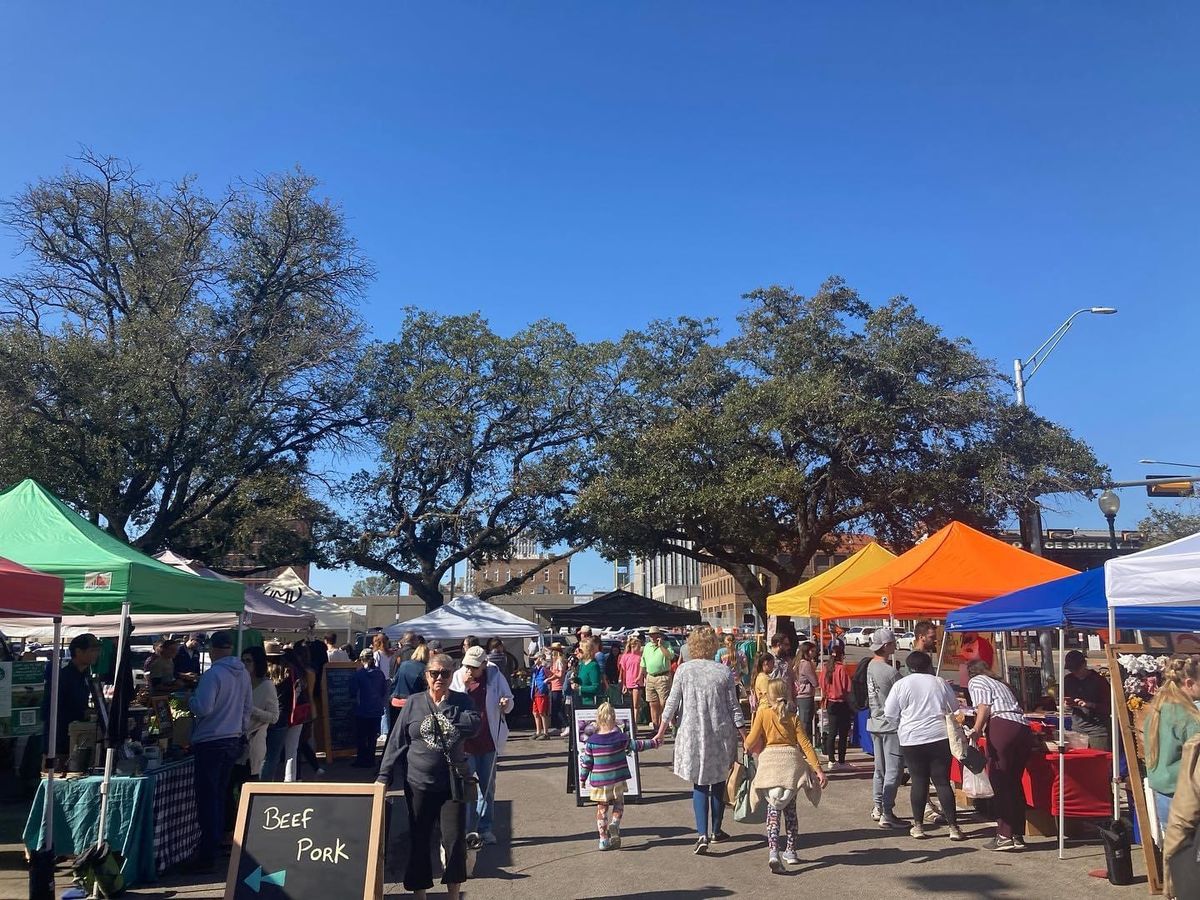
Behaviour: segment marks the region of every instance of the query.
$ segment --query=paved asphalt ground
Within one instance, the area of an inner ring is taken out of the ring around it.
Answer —
[[[1066,860],[1058,860],[1054,839],[1032,839],[1025,853],[997,854],[979,849],[991,830],[988,824],[968,816],[963,824],[971,839],[962,844],[950,843],[943,828],[924,841],[877,828],[869,818],[871,761],[854,750],[852,773],[835,773],[818,811],[807,806],[800,811],[799,866],[782,876],[769,873],[761,826],[745,826],[725,818],[731,841],[715,846],[706,857],[694,857],[690,791],[671,772],[671,745],[641,756],[646,798],[627,806],[621,851],[597,852],[592,808],[577,808],[565,788],[565,742],[534,742],[524,733],[514,735],[499,773],[496,832],[501,843],[480,850],[474,879],[467,884],[467,900],[506,898],[616,898],[636,896],[644,900],[697,900],[727,897],[762,897],[802,891],[809,896],[962,898],[1143,897],[1147,892],[1139,850],[1133,853],[1138,883],[1120,888],[1087,874],[1105,863],[1098,842],[1068,843]],[[142,898],[210,898],[223,896],[221,883],[197,884],[195,877],[168,876],[159,884],[132,891],[127,896]],[[0,899],[26,897],[26,877],[13,846],[0,848]],[[386,894],[399,896],[406,842],[402,828],[394,828],[389,841]],[[331,769],[332,781],[363,781],[364,773],[340,762]],[[902,788],[898,810],[907,808],[907,790]],[[445,896],[440,886],[430,896]]]

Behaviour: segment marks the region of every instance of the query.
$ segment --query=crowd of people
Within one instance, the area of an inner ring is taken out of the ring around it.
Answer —
[[[723,827],[730,771],[745,753],[756,758],[750,796],[753,806],[766,803],[767,866],[775,873],[797,863],[798,798],[816,801],[829,784],[827,772],[844,768],[853,713],[864,708],[873,759],[870,818],[882,829],[903,829],[920,841],[943,825],[950,841],[964,841],[951,778],[952,757],[968,760],[956,740],[978,749],[993,791],[994,834],[981,846],[994,852],[1023,850],[1026,812],[1021,781],[1036,740],[1020,703],[982,655],[971,660],[963,690],[933,672],[939,639],[933,622],[919,622],[913,648],[898,666],[896,635],[886,626],[872,633],[869,656],[850,673],[843,646],[834,641],[822,662],[815,644],[779,631],[759,653],[702,625],[675,646],[659,628],[609,644],[582,628],[570,652],[561,641],[527,648],[534,741],[569,735],[571,708],[595,709],[594,724],[578,745],[579,783],[595,805],[599,850],[619,850],[631,752],[653,752],[673,735],[672,772],[690,786],[697,855],[729,837]],[[508,742],[515,660],[500,640],[463,639],[460,664],[437,643],[407,632],[395,647],[380,633],[358,654],[329,633],[323,641],[267,642],[234,655],[235,635],[221,630],[206,643],[212,665],[200,673],[200,637],[159,641],[144,667],[155,691],[189,684],[200,844],[190,868],[212,872],[223,840],[229,841],[237,789],[248,781],[297,781],[306,763],[317,778],[325,773],[311,740],[322,669],[329,661],[359,663],[350,683],[355,718],[356,768],[375,768],[381,733],[387,737],[377,779],[405,788],[412,846],[403,883],[420,896],[433,886],[429,844],[440,829],[445,862],[442,880],[454,898],[465,880],[468,848],[497,842],[493,829],[498,763]],[[1191,845],[1200,815],[1200,656],[1172,658],[1145,720],[1146,765],[1168,860]],[[1073,650],[1065,656],[1064,697],[1093,746],[1110,747],[1108,679],[1088,668],[1085,655]],[[60,681],[59,747],[65,746],[65,724],[85,714],[90,690],[86,675],[101,646],[92,634],[74,638]],[[644,709],[651,737],[639,741],[618,723],[615,708]],[[897,810],[899,789],[908,779],[908,820]]]

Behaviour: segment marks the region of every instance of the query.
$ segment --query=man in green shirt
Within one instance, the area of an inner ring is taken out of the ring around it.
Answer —
[[[649,642],[643,650],[641,658],[641,668],[645,674],[646,694],[650,712],[651,726],[651,733],[657,733],[661,720],[662,711],[670,692],[671,684],[671,664],[674,658],[674,653],[668,644],[664,642],[661,630],[656,626],[649,628],[648,637]]]

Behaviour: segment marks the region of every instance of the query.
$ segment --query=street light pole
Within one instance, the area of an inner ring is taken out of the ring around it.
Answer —
[[[1108,524],[1110,540],[1110,548],[1114,553],[1118,550],[1118,546],[1115,529],[1115,519],[1120,507],[1120,500],[1117,494],[1111,490],[1105,490],[1098,499],[1098,505]]]
[[[1084,314],[1111,315],[1117,313],[1117,308],[1096,306],[1082,308],[1075,311],[1026,359],[1014,359],[1014,387],[1016,405],[1026,407],[1025,388],[1028,381],[1033,377],[1069,331],[1075,319]],[[1022,538],[1028,549],[1040,557],[1043,553],[1040,507],[1035,498],[1023,503],[1019,512],[1022,528]]]

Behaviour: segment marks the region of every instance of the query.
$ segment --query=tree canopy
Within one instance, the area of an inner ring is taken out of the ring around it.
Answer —
[[[566,549],[481,592],[483,598],[511,592],[553,562],[580,549],[571,512],[575,496],[592,468],[594,438],[601,432],[616,386],[609,370],[616,353],[610,345],[581,343],[564,325],[547,321],[536,322],[509,337],[495,333],[480,315],[446,316],[410,309],[398,339],[371,346],[363,366],[373,465],[349,478],[340,493],[349,500],[337,527],[333,553],[337,559],[405,584],[433,610],[443,601],[440,586],[453,567],[510,557],[516,540],[532,540],[544,546],[568,545]]]
[[[1088,447],[1061,428],[1010,402],[1004,377],[964,340],[947,338],[902,297],[874,307],[836,277],[809,298],[777,286],[751,292],[735,335],[721,341],[715,323],[687,318],[659,322],[624,339],[622,375],[626,399],[620,428],[606,436],[597,476],[585,486],[577,512],[588,536],[611,554],[677,552],[727,569],[761,612],[765,610],[767,574],[779,590],[797,584],[814,553],[831,548],[841,533],[867,530],[899,550],[954,518],[979,527],[997,526],[1023,501],[1049,492],[1084,491],[1102,481],[1102,470]]]
[[[340,209],[316,195],[317,181],[300,170],[261,178],[209,195],[190,178],[167,184],[146,180],[124,161],[88,153],[63,174],[36,182],[3,205],[2,220],[19,236],[28,266],[0,283],[0,483],[33,476],[115,535],[149,552],[173,545],[215,563],[224,552],[254,550],[261,565],[300,561],[311,553],[311,541],[285,520],[319,513],[309,496],[313,454],[341,445],[349,428],[363,421],[355,377],[362,332],[354,304],[373,274],[344,225]]]
[[[1200,532],[1200,509],[1193,500],[1187,503],[1165,508],[1151,507],[1146,516],[1138,523],[1138,530],[1142,535],[1144,549],[1168,543]]]

